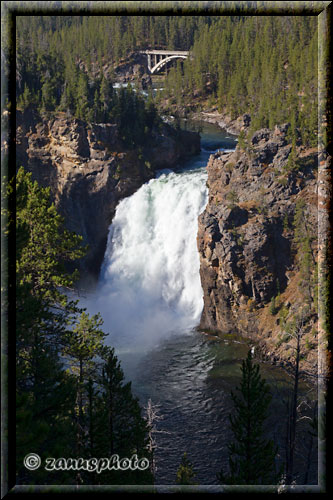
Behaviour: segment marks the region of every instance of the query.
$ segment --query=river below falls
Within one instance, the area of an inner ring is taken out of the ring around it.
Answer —
[[[109,233],[108,245],[97,288],[83,303],[90,313],[101,312],[104,322],[104,330],[109,333],[107,342],[115,348],[127,380],[131,380],[133,391],[144,408],[150,398],[162,419],[156,421],[156,465],[155,484],[175,485],[176,473],[185,451],[193,464],[197,482],[202,485],[218,484],[216,475],[228,462],[227,444],[231,438],[228,415],[232,409],[230,393],[239,384],[241,376],[241,362],[247,355],[249,345],[245,339],[230,336],[220,339],[197,331],[203,304],[202,291],[199,274],[199,257],[196,245],[197,219],[207,203],[206,166],[210,154],[219,149],[232,150],[236,144],[235,138],[213,125],[201,122],[201,126],[202,150],[175,171],[165,170],[143,186],[133,195],[120,202]],[[273,396],[270,415],[267,425],[271,436],[281,449],[280,460],[284,459],[282,450],[286,423],[284,399],[291,380],[281,368],[261,363],[261,372],[271,385]],[[314,471],[312,481],[316,481]]]

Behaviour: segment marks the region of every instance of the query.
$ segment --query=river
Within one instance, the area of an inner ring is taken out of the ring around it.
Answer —
[[[206,165],[210,154],[219,149],[231,150],[236,146],[235,138],[213,125],[201,123],[202,151],[174,171],[166,170],[158,172],[155,178],[143,185],[136,193],[120,202],[110,228],[107,248],[97,288],[85,304],[91,313],[101,312],[104,322],[104,331],[109,332],[108,343],[115,347],[127,380],[131,380],[133,391],[144,407],[149,399],[156,405],[161,418],[156,424],[158,431],[156,435],[156,484],[174,484],[178,467],[184,451],[193,464],[197,482],[202,485],[218,484],[216,474],[227,465],[227,444],[230,439],[228,415],[232,408],[230,392],[240,381],[240,366],[250,347],[246,340],[231,336],[219,339],[197,331],[203,304],[202,291],[199,274],[199,257],[196,244],[198,217],[207,204]],[[289,378],[279,367],[262,364],[262,372],[271,385],[274,394],[271,414],[268,424],[272,437],[282,449],[285,426],[283,403]]]

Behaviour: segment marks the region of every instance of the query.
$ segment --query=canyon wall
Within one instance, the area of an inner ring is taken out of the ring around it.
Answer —
[[[154,176],[157,169],[175,167],[181,159],[200,150],[200,135],[195,133],[175,130],[165,123],[152,133],[149,146],[127,150],[119,139],[117,126],[113,124],[89,124],[60,113],[50,118],[36,116],[28,110],[24,114],[17,112],[17,155],[17,166],[23,166],[32,173],[32,177],[42,186],[50,186],[52,198],[63,216],[67,228],[83,236],[84,243],[89,245],[88,255],[78,263],[82,276],[95,279],[98,275],[105,251],[109,226],[119,200],[134,193],[142,184]]]
[[[208,174],[209,202],[205,210],[199,217],[198,245],[201,266],[200,271],[204,295],[204,307],[199,328],[219,335],[234,333],[249,337],[259,344],[270,359],[288,364],[294,355],[292,342],[283,337],[284,325],[300,312],[305,301],[301,283],[302,265],[299,244],[296,240],[295,231],[303,229],[295,227],[297,206],[303,206],[304,232],[309,232],[311,268],[315,269],[318,258],[317,238],[318,222],[317,175],[318,153],[316,149],[305,149],[299,146],[293,151],[288,139],[288,124],[275,127],[274,131],[263,129],[256,132],[248,143],[238,145],[234,152],[212,154],[207,166]],[[317,315],[315,309],[316,291],[314,283],[307,298],[312,304],[305,328],[303,342],[307,344],[305,359],[308,368],[315,369],[317,362]]]

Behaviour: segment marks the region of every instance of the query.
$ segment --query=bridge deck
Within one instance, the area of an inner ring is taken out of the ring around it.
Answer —
[[[155,55],[170,55],[168,56],[175,55],[183,55],[185,56],[189,54],[189,51],[181,51],[163,50],[147,50],[145,51],[140,51],[141,53]]]

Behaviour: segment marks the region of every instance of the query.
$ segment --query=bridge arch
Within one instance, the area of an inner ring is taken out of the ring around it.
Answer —
[[[187,59],[189,56],[189,51],[183,51],[161,50],[148,50],[140,52],[147,55],[148,63],[148,68],[151,74],[157,73],[159,70],[169,62],[175,59]]]
[[[171,55],[159,61],[156,65],[151,68],[151,74],[153,74],[157,72],[165,65],[170,61],[176,59],[186,59],[189,57],[186,55]]]

